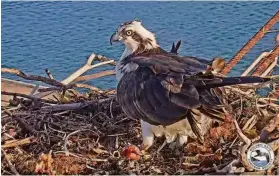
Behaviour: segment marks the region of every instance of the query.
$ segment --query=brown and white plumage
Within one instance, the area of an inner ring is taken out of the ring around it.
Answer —
[[[247,83],[263,82],[268,80],[267,79],[256,77],[218,77],[208,71],[210,62],[193,57],[183,57],[171,52],[167,52],[160,48],[155,39],[155,35],[145,29],[138,20],[122,24],[111,38],[111,41],[121,41],[125,44],[126,48],[116,68],[117,78],[119,81],[117,89],[117,99],[125,114],[132,118],[141,119],[143,142],[145,150],[153,144],[154,136],[166,136],[167,142],[172,142],[177,138],[180,144],[186,143],[188,137],[197,138],[202,141],[205,134],[210,126],[212,119],[219,119],[222,112],[223,96],[222,86]]]

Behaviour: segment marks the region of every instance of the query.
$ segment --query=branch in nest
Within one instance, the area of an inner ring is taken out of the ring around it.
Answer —
[[[4,72],[8,73],[15,74],[25,79],[29,80],[33,80],[40,81],[53,86],[56,86],[56,88],[44,88],[39,90],[39,92],[43,92],[56,90],[60,90],[61,88],[64,90],[70,89],[74,87],[85,88],[95,91],[99,91],[101,90],[97,88],[89,85],[83,84],[73,84],[65,85],[57,81],[52,78],[48,78],[40,76],[28,75],[27,75],[21,71],[17,69],[11,68],[13,69],[7,68],[2,68],[1,71]],[[32,99],[29,97],[25,97],[30,99]],[[36,99],[34,96],[33,99]],[[23,94],[20,95],[23,96]],[[58,87],[60,88],[57,88]]]
[[[78,83],[74,85],[76,86],[75,87],[82,88],[91,89],[89,90],[100,92],[98,93],[103,93],[103,91],[96,87],[85,84]]]
[[[31,80],[43,82],[50,85],[59,87],[63,87],[64,85],[61,83],[55,80],[48,78],[40,76],[32,75],[28,75],[17,69],[13,68],[1,68],[1,72],[13,74],[15,74],[20,77],[27,80]]]
[[[238,164],[240,162],[239,159],[235,159],[226,166],[222,169],[221,170],[219,169],[218,168],[214,163],[214,167],[216,171],[216,173],[221,174],[235,173],[233,171],[233,166]]]
[[[81,109],[85,107],[90,105],[104,103],[109,101],[114,98],[116,97],[111,97],[109,98],[99,100],[87,101],[79,103],[74,103],[64,104],[49,106],[42,107],[41,110],[46,111],[50,111],[54,112],[59,111],[74,110]]]
[[[89,70],[103,65],[110,64],[115,65],[115,61],[113,60],[111,60],[105,57],[100,55],[96,56],[96,54],[92,53],[88,58],[86,63],[82,67],[77,70],[67,78],[61,82],[66,85],[70,83],[78,77],[84,73]],[[103,61],[103,62],[98,63],[93,65],[91,64],[93,63],[95,59]]]
[[[33,100],[34,101],[40,101],[46,103],[55,104],[59,103],[57,101],[44,99],[38,98],[34,96],[30,95],[23,94],[19,93],[15,93],[11,92],[1,91],[1,94],[4,95],[8,95],[17,96]]]
[[[226,86],[224,87],[231,91],[239,93],[242,95],[243,95],[248,98],[255,98],[255,95],[248,92],[245,92],[239,89],[240,88],[229,87],[231,86]],[[277,101],[277,99],[267,99],[266,101],[266,98],[260,98],[259,97],[258,102],[260,102],[273,107],[276,108],[278,108],[278,105],[274,103],[270,102],[271,101]],[[258,106],[260,106],[259,104]]]
[[[97,73],[94,74],[81,76],[75,79],[74,82],[89,80],[90,80],[106,76],[113,75],[115,74],[115,70],[107,70],[105,71],[104,71]]]
[[[251,140],[243,134],[236,120],[237,119],[232,120],[234,121],[234,124],[239,137],[241,138],[239,139],[242,139],[246,144],[240,148],[241,158],[243,166],[250,171],[254,169],[247,163],[246,157],[247,159],[246,154],[246,152],[249,147],[251,144]]]
[[[71,84],[65,85],[65,83],[67,83],[71,81],[83,73],[83,72],[96,67],[106,64],[112,63],[115,61],[111,60],[107,60],[107,58],[103,56],[95,56],[95,54],[92,54],[88,59],[87,63],[80,69],[73,74],[61,83],[55,80],[54,80],[52,75],[49,75],[49,70],[47,69],[46,71],[50,77],[51,78],[41,77],[43,76],[28,75],[17,69],[13,68],[2,68],[1,71],[2,72],[13,74],[17,74],[16,75],[25,79],[30,80],[40,81],[53,86],[57,86],[54,88],[50,88],[40,89],[39,92],[45,92],[43,93],[49,92],[51,93],[52,91],[59,90],[65,90],[70,89],[74,87],[84,88],[89,89],[93,91],[97,91],[101,93],[102,93],[102,91],[96,87],[84,84]],[[106,61],[93,65],[91,65],[95,57],[99,58],[101,60],[106,60]],[[27,96],[23,94],[13,93],[18,95],[19,96],[31,99],[43,100],[42,99],[38,99],[33,96]],[[44,100],[44,102],[52,103],[54,102],[49,102],[48,100]],[[36,96],[42,98],[45,94],[42,96]]]
[[[269,52],[265,52],[261,53],[261,54],[248,68],[243,72],[241,76],[246,76],[250,73],[252,69],[254,69],[255,66],[265,57],[271,53]]]
[[[99,135],[95,132],[93,130],[85,129],[79,129],[81,130],[77,130],[73,132],[72,132],[66,136],[64,143],[64,151],[66,156],[69,156],[70,153],[67,147],[69,138],[70,136],[78,133],[81,132],[87,131],[92,132],[95,136],[99,137]]]
[[[97,54],[96,59],[103,62],[106,61],[110,61],[115,59],[111,59],[101,55],[98,55]],[[115,60],[114,62],[108,63],[111,65],[115,66],[116,64]]]
[[[279,113],[276,115],[275,115],[274,119],[270,120],[269,124],[261,131],[260,138],[259,140],[262,141],[266,141],[268,134],[276,129],[276,128],[279,129]]]
[[[115,61],[107,58],[103,56],[99,55],[95,56],[97,55],[93,53],[87,58],[87,62],[84,65],[69,76],[61,82],[63,85],[67,85],[74,81],[74,80],[87,71],[94,68],[104,65],[108,64],[115,65]],[[46,92],[42,92],[38,94],[36,94],[36,96],[42,98],[52,93],[54,91],[48,91]],[[105,61],[92,65],[92,64],[95,59],[101,61]]]
[[[54,91],[58,91],[65,90],[63,91],[70,89],[74,88],[74,87],[78,88],[82,88],[89,89],[93,91],[100,92],[98,93],[103,93],[103,91],[96,87],[86,84],[77,83],[75,84],[71,84],[61,87],[56,87],[42,88],[37,91],[39,92],[43,92]]]
[[[7,157],[7,152],[6,154],[5,150],[1,149],[2,153],[3,154],[5,158],[8,163],[9,166],[11,170],[15,175],[19,176],[19,174],[14,166],[11,162],[8,156]]]
[[[234,120],[233,120],[238,134],[239,136],[246,144],[251,145],[251,140],[243,134],[239,126],[237,121],[236,120],[235,118]]]
[[[6,141],[6,142],[3,146],[2,144],[2,148],[7,148],[14,147],[22,145],[29,144],[35,142],[36,142],[36,138],[33,136],[23,139],[17,140]]]
[[[31,133],[32,134],[36,134],[38,131],[31,126],[27,123],[21,118],[18,116],[20,114],[15,115],[13,114],[8,110],[4,110],[5,113],[12,117],[16,119],[16,120],[19,124],[20,127],[25,130]]]

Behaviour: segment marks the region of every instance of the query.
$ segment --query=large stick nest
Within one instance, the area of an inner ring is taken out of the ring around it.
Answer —
[[[2,157],[1,170],[2,174],[13,174],[17,172],[21,174],[36,174],[40,173],[55,174],[201,174],[205,173],[218,174],[230,173],[235,174],[254,171],[247,163],[244,156],[251,143],[262,141],[271,145],[277,156],[274,166],[266,172],[275,174],[278,167],[279,118],[278,113],[278,106],[274,100],[261,97],[252,89],[236,87],[226,87],[229,115],[226,118],[225,123],[214,125],[207,134],[205,142],[201,144],[194,140],[190,140],[184,147],[174,149],[171,144],[166,146],[158,153],[156,152],[165,139],[158,138],[154,145],[144,154],[137,153],[137,148],[142,142],[139,121],[132,120],[125,116],[116,101],[114,91],[93,91],[89,93],[80,93],[71,89],[65,96],[65,91],[60,91],[61,97],[57,98],[56,104],[38,99],[23,98],[16,96],[10,101],[10,105],[2,110]],[[258,172],[264,175],[265,171]]]

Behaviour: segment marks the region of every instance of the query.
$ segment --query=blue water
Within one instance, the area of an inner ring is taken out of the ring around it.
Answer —
[[[160,45],[165,49],[169,49],[173,41],[182,40],[183,42],[179,54],[196,56],[210,59],[216,56],[224,57],[227,59],[231,58],[265,22],[279,10],[279,2],[2,2],[2,67],[14,67],[19,68],[25,72],[45,76],[44,68],[49,68],[56,79],[61,80],[65,78],[85,63],[86,57],[93,52],[104,55],[108,57],[118,59],[123,51],[123,46],[117,44],[110,47],[109,38],[120,23],[137,18],[141,19],[145,27],[156,33]],[[231,75],[239,75],[261,52],[269,50],[274,47],[274,43],[275,33],[270,33],[252,50],[248,54],[231,73]],[[92,81],[89,83],[102,88],[113,88],[117,85],[114,76],[110,76]],[[89,73],[112,68],[109,66],[91,71]],[[4,73],[3,77],[11,77]],[[273,28],[278,29],[279,23]]]
[[[253,161],[253,165],[254,164],[258,167],[263,167],[268,165],[268,162],[266,161]]]

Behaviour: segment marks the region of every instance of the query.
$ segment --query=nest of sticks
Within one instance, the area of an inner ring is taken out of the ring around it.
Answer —
[[[140,123],[125,116],[118,104],[115,95],[115,90],[102,90],[89,85],[77,83],[79,81],[114,74],[113,70],[91,75],[79,76],[90,69],[107,64],[115,65],[115,61],[92,54],[84,66],[66,79],[60,82],[55,80],[48,70],[48,77],[28,75],[17,69],[2,68],[2,72],[14,74],[28,80],[34,80],[43,82],[52,86],[47,88],[35,87],[31,94],[27,95],[19,93],[1,91],[2,95],[12,95],[9,106],[2,107],[1,128],[2,159],[1,168],[1,174],[112,174],[229,174],[253,173],[266,174],[279,174],[279,131],[279,113],[278,98],[262,97],[256,91],[264,85],[252,86],[239,86],[225,87],[228,103],[226,119],[224,123],[214,125],[206,135],[204,144],[190,139],[186,145],[180,148],[174,148],[172,144],[166,145],[160,152],[156,151],[164,142],[164,138],[157,138],[154,145],[145,153],[140,152],[138,148],[142,141]],[[266,171],[256,171],[247,164],[246,157],[247,150],[251,144],[261,141],[269,144],[275,152],[275,161],[272,167]],[[85,88],[90,90],[85,92],[80,92],[75,88]],[[53,94],[51,99],[43,97],[47,94]],[[92,65],[95,60],[102,61],[96,64]],[[278,85],[274,84],[274,90],[278,90]]]

